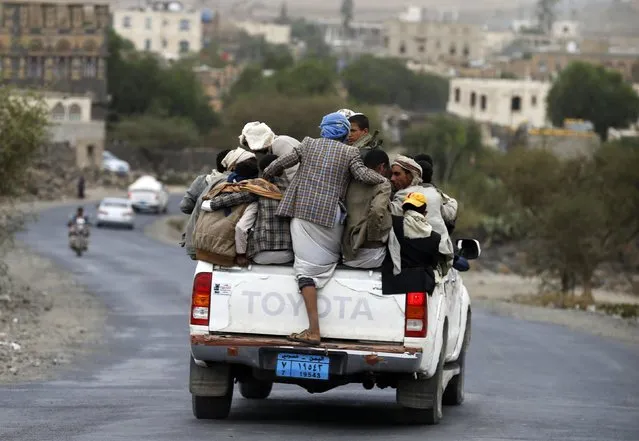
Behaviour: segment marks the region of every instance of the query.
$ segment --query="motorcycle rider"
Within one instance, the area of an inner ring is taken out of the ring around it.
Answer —
[[[68,227],[71,227],[76,224],[76,221],[80,218],[84,219],[85,223],[89,225],[89,220],[88,215],[84,215],[84,211],[82,206],[80,206],[79,208],[78,206],[76,213],[72,215],[68,222]]]

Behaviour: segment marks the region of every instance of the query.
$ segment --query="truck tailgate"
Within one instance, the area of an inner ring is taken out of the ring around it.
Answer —
[[[251,269],[227,268],[214,270],[212,279],[209,330],[215,332],[283,336],[300,331],[309,325],[303,299],[299,293],[292,266],[252,265]],[[329,283],[319,291],[318,304],[322,337],[332,339],[389,342],[403,342],[405,321],[404,314],[405,295],[381,295],[381,273],[363,270],[338,269]],[[196,272],[211,271],[213,266],[200,261]]]

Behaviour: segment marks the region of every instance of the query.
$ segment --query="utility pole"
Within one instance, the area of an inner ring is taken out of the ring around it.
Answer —
[[[552,26],[556,18],[556,13],[555,9],[558,4],[561,0],[538,0],[536,14],[537,16],[539,29],[546,34],[550,33],[552,29]]]

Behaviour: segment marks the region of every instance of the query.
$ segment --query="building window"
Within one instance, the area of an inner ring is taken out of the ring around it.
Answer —
[[[162,39],[162,48],[165,49],[167,48],[168,44],[167,40],[166,39]]]
[[[531,98],[531,105],[532,107],[536,107],[537,103],[537,96],[535,95],[534,94]]]
[[[60,121],[65,119],[65,109],[62,103],[57,103],[52,109],[50,113],[53,120]]]
[[[406,52],[406,47],[404,43],[402,42],[400,45],[399,50],[400,54],[405,54]]]
[[[460,90],[459,88],[455,88],[454,93],[455,95],[455,99],[454,97],[455,102],[460,102],[460,94],[461,96]]]
[[[420,53],[424,53],[425,51],[425,47],[424,45],[420,45],[418,48],[418,50]]]
[[[521,110],[521,97],[519,96],[513,96],[511,99],[511,112],[520,112]]]
[[[86,58],[84,61],[83,65],[84,75],[85,78],[95,78],[97,75],[97,68],[95,59],[91,58]]]
[[[131,28],[131,18],[132,17],[126,16],[124,17],[123,18],[123,27],[126,28]]]
[[[145,22],[145,27],[147,30],[151,30],[152,28],[152,17],[146,17]]]
[[[54,60],[53,71],[54,77],[57,79],[67,79],[69,70],[68,69],[68,59],[64,57],[60,57]]]
[[[190,21],[185,19],[181,19],[179,23],[179,27],[181,31],[186,31],[190,30]]]
[[[37,79],[43,77],[44,65],[43,59],[39,57],[27,57],[27,78]]]
[[[81,108],[78,104],[72,104],[69,109],[69,120],[74,121],[79,121],[82,119],[82,115]]]
[[[466,44],[463,49],[463,56],[467,58],[470,54],[470,50],[468,46]]]
[[[145,49],[146,51],[150,51],[151,49],[151,41],[150,39],[146,39],[145,42]]]
[[[185,40],[183,40],[179,42],[179,52],[181,53],[185,53],[189,52],[189,42]]]
[[[473,109],[475,107],[476,103],[476,93],[474,92],[472,92],[470,98],[470,105]]]
[[[454,43],[450,45],[449,52],[449,53],[451,56],[455,56],[457,52],[457,49]]]
[[[480,109],[483,111],[485,111],[487,106],[487,99],[486,95],[481,95],[480,100]]]

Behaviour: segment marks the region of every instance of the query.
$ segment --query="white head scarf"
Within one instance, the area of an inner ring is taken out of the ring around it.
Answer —
[[[411,173],[413,177],[411,184],[411,186],[418,185],[422,183],[422,169],[420,165],[414,160],[406,156],[398,155],[393,162],[392,166],[396,165]]]
[[[241,144],[243,145],[245,140],[250,150],[257,151],[265,149],[271,146],[275,138],[275,134],[274,133],[267,124],[256,121],[254,122],[250,122],[245,125],[239,138]]]
[[[346,117],[347,119],[356,114],[355,112],[349,109],[341,109],[336,112],[337,113],[339,113]]]
[[[241,162],[252,158],[256,158],[255,154],[244,149],[239,147],[227,154],[221,162],[224,167],[229,171],[234,169],[237,164]]]

